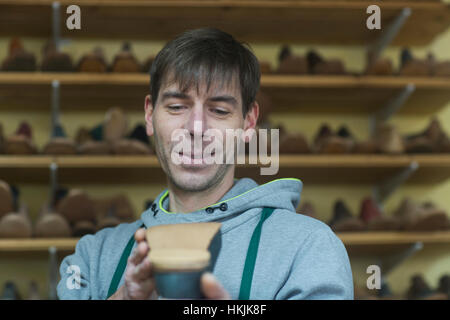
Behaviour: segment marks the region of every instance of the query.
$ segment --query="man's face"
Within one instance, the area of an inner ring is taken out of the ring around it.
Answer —
[[[198,88],[194,86],[183,93],[177,83],[170,83],[162,84],[159,93],[156,106],[152,106],[149,96],[146,101],[146,113],[147,131],[149,135],[154,134],[154,140],[156,152],[162,167],[171,182],[179,189],[190,192],[196,192],[208,190],[220,183],[226,174],[234,174],[234,165],[223,163],[206,164],[203,151],[211,141],[203,141],[202,137],[208,129],[215,129],[216,133],[220,132],[223,138],[220,142],[225,154],[225,138],[227,129],[242,129],[246,130],[255,126],[258,110],[257,106],[244,117],[240,88],[236,76],[234,81],[227,85],[221,86],[213,82],[208,91],[205,83],[199,84]],[[172,134],[176,131],[183,130],[191,145],[191,155],[177,151],[176,146],[180,144],[180,140],[173,139]],[[200,137],[202,150],[194,149],[194,136]],[[183,162],[177,165],[173,160],[171,152],[177,152]],[[201,163],[194,163],[194,159]],[[217,135],[212,139],[218,139]]]

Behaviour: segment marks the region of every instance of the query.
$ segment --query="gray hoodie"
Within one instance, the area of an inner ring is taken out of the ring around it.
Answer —
[[[238,298],[244,264],[250,239],[259,219],[263,207],[275,207],[276,209],[263,225],[249,299],[353,299],[353,282],[351,268],[346,250],[340,239],[335,235],[327,225],[316,219],[294,212],[300,201],[302,182],[293,178],[279,179],[260,185],[247,177],[236,181],[234,185],[219,202],[211,206],[214,210],[201,209],[188,214],[178,214],[167,211],[169,202],[168,190],[163,191],[154,201],[154,205],[141,215],[141,219],[133,223],[125,223],[113,228],[104,229],[95,234],[82,237],[77,243],[75,253],[64,258],[60,267],[61,280],[58,285],[58,295],[60,299],[105,299],[114,273],[125,246],[138,228],[143,224],[148,228],[156,225],[165,224],[203,222],[215,221],[222,223],[221,231],[222,245],[212,272],[234,299]],[[80,273],[81,282],[79,288],[73,285],[77,269]],[[123,275],[119,287],[124,283]]]

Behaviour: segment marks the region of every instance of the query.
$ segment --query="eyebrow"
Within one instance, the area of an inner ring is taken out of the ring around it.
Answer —
[[[224,102],[230,104],[235,107],[239,104],[238,103],[236,99],[232,96],[228,95],[222,95],[220,96],[215,96],[207,99],[208,101],[215,102]],[[164,92],[162,96],[161,101],[163,101],[170,98],[185,99],[189,99],[191,97],[190,96],[182,92],[176,91],[166,91],[168,92]]]
[[[166,91],[168,92],[164,92],[162,96],[161,101],[163,101],[170,98],[187,99],[190,97],[186,94],[178,91]]]
[[[224,102],[232,105],[235,107],[236,107],[238,103],[236,99],[232,96],[226,95],[222,95],[224,96],[217,96],[209,98],[208,101],[215,102]]]

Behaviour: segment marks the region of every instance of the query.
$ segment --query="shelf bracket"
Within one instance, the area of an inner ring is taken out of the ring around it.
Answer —
[[[48,286],[49,294],[48,299],[51,300],[57,300],[58,298],[57,294],[58,272],[58,262],[57,251],[56,247],[52,246],[50,247],[49,248],[49,275]]]
[[[58,132],[60,121],[59,117],[60,103],[60,82],[57,80],[53,80],[52,83],[52,109],[51,128],[50,139],[55,136],[59,136]]]
[[[390,273],[400,264],[405,261],[419,251],[423,249],[423,243],[419,241],[412,244],[408,247],[401,251],[401,252],[384,257],[379,258],[379,265],[382,272],[382,278],[386,277]]]
[[[403,106],[416,89],[416,87],[414,84],[410,83],[403,88],[396,96],[389,100],[383,108],[377,112],[373,114],[370,118],[370,130],[372,135],[375,134],[378,124],[386,121]]]
[[[57,179],[58,165],[54,162],[53,161],[50,165],[50,194],[48,207],[51,212],[54,212],[55,208],[53,206],[56,201],[56,194],[58,185],[57,183]]]
[[[381,34],[379,38],[373,44],[369,46],[367,51],[368,63],[369,66],[377,60],[383,51],[392,41],[398,33],[404,24],[407,19],[411,14],[412,10],[409,8],[403,8],[398,16],[384,30]]]
[[[379,204],[380,208],[382,207],[382,203],[402,184],[419,168],[419,164],[415,161],[412,161],[407,167],[403,169],[392,177],[389,178],[379,184],[373,188],[373,196],[376,202]]]
[[[58,1],[54,1],[53,3],[52,1],[52,30],[53,40],[57,51],[59,51],[60,47],[60,43],[61,37],[60,38],[61,33],[60,26],[61,26],[60,21],[60,4]]]

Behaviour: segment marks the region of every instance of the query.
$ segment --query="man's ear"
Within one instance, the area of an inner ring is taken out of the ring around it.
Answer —
[[[254,102],[253,102],[249,109],[249,110],[246,115],[244,121],[244,132],[248,132],[246,131],[250,129],[256,130],[256,127],[259,114],[259,105],[256,101]],[[246,142],[248,142],[249,138],[245,138]]]
[[[145,98],[145,118],[147,135],[150,136],[152,136],[154,132],[153,124],[152,120],[153,116],[153,112],[154,108],[152,100],[151,95],[147,95]]]
[[[259,114],[259,105],[256,101],[254,102],[253,102],[249,109],[249,110],[246,115],[244,121],[244,130],[253,129],[257,128],[256,127],[257,122]]]

